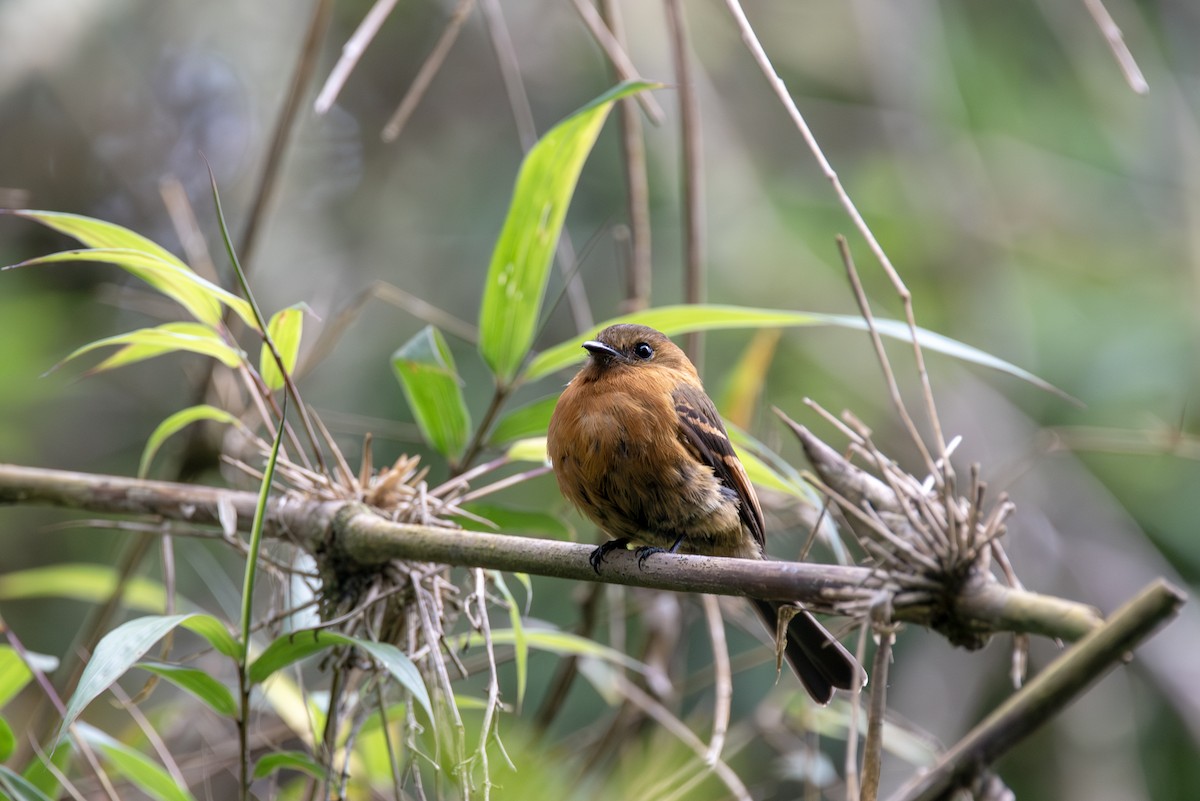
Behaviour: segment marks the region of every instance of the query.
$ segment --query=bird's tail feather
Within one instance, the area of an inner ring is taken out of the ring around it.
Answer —
[[[788,624],[784,656],[812,698],[823,706],[831,700],[835,689],[851,689],[866,683],[865,673],[850,652],[806,610],[800,608]],[[756,610],[774,638],[781,603],[752,599]]]

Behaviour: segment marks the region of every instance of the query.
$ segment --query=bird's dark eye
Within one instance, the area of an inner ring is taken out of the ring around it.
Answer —
[[[649,360],[654,354],[654,350],[648,343],[640,342],[633,347],[633,352],[636,357],[643,360]]]

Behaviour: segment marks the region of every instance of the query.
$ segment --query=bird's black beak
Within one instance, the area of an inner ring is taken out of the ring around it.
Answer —
[[[585,341],[582,346],[598,362],[607,362],[621,357],[620,352],[608,345],[598,341]]]

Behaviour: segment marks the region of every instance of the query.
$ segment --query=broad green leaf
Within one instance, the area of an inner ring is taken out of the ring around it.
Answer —
[[[51,797],[43,793],[34,783],[7,767],[0,765],[0,789],[15,801],[52,801]]]
[[[11,727],[3,716],[0,716],[0,762],[7,761],[14,752],[16,742],[14,733]]]
[[[8,573],[0,577],[0,600],[7,600],[58,597],[100,604],[108,599],[117,586],[117,571],[113,566],[88,563],[66,563]],[[142,577],[133,577],[126,583],[123,599],[124,606],[141,611],[158,612],[165,607],[165,589],[161,583]]]
[[[556,395],[537,400],[513,410],[500,419],[491,432],[488,442],[493,446],[499,446],[523,438],[545,435],[551,417],[558,399]]]
[[[68,701],[55,742],[62,736],[62,732],[73,723],[87,706],[139,661],[154,644],[169,632],[182,625],[206,638],[222,653],[227,653],[232,639],[220,622],[208,615],[192,614],[149,616],[128,621],[110,632],[101,639],[86,666],[75,691]]]
[[[517,441],[511,444],[506,452],[508,459],[512,461],[524,461],[544,465],[548,463],[547,446],[547,437],[543,435],[539,437],[533,437]]]
[[[183,428],[197,421],[206,420],[236,425],[240,425],[238,418],[225,410],[205,404],[185,408],[171,415],[160,423],[149,437],[143,451],[139,465],[138,476],[145,477],[155,455],[165,441]]]
[[[857,316],[729,306],[696,304],[661,307],[618,317],[593,327],[582,335],[542,352],[532,360],[522,376],[524,380],[533,380],[582,361],[586,355],[581,345],[610,324],[632,322],[654,327],[669,336],[688,332],[738,328],[759,328],[805,326],[834,326],[863,331],[868,330],[865,320]],[[977,349],[930,331],[918,327],[917,336],[922,348],[1004,372],[1077,404],[1077,400],[1029,372]],[[907,324],[897,320],[875,319],[875,327],[882,336],[908,342],[911,338]]]
[[[267,327],[269,333],[288,373],[293,375],[297,361],[302,336],[304,304],[298,304],[278,311],[272,316]],[[265,340],[260,351],[260,374],[269,389],[273,391],[282,388],[286,383]]]
[[[268,776],[282,769],[289,769],[303,772],[317,779],[323,780],[326,775],[326,769],[309,755],[298,751],[284,751],[266,754],[258,760],[253,771],[253,779],[260,779]]]
[[[452,355],[440,331],[432,326],[427,326],[395,352],[392,358],[393,367],[414,417],[426,440],[444,456],[453,459],[461,455],[470,434],[470,417],[462,392],[462,382],[457,373]]]
[[[251,683],[260,684],[277,671],[311,655],[335,646],[352,646],[363,650],[378,662],[403,686],[410,691],[432,720],[433,716],[428,691],[419,673],[410,658],[393,645],[369,641],[330,631],[317,630],[282,635],[270,644],[250,665],[248,674]]]
[[[87,742],[100,753],[118,774],[122,776],[155,801],[195,801],[194,796],[184,787],[179,786],[169,772],[145,754],[116,740],[100,730],[86,724],[79,724],[77,729]]]
[[[230,368],[236,368],[244,355],[241,350],[229,345],[212,329],[200,323],[167,323],[156,327],[142,329],[97,340],[80,347],[63,359],[55,368],[98,348],[117,345],[125,346],[90,370],[89,375],[173,352],[182,351],[197,353],[215,358]]]
[[[528,666],[528,644],[519,606],[503,579],[503,574],[498,571],[491,571],[493,582],[507,602],[510,623],[513,636],[514,656],[517,674],[517,699],[516,710],[519,715],[522,708],[527,684]]]
[[[527,154],[518,174],[510,207],[490,262],[479,319],[480,352],[501,386],[509,385],[533,342],[553,254],[582,166],[614,101],[656,85],[644,82],[624,82],[600,96],[549,130]]]
[[[246,301],[201,277],[177,260],[169,261],[142,251],[125,248],[94,248],[64,251],[24,261],[3,269],[14,269],[41,265],[85,261],[110,264],[120,267],[178,303],[198,321],[215,328],[221,324],[222,305],[228,306],[254,330],[258,330],[251,308]]]
[[[218,714],[233,719],[237,714],[237,704],[231,691],[222,683],[202,670],[176,665],[146,662],[139,662],[135,666],[161,677],[191,694],[206,704]]]

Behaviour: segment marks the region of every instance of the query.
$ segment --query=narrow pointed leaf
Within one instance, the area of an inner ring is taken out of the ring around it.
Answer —
[[[94,248],[65,251],[31,259],[5,268],[14,269],[49,264],[85,261],[111,264],[122,268],[164,295],[176,301],[198,321],[214,327],[220,325],[223,305],[229,307],[254,329],[258,329],[248,302],[199,276],[177,260],[170,262],[151,254],[126,248]]]
[[[56,367],[102,347],[121,345],[121,349],[89,371],[93,374],[173,352],[192,352],[212,357],[231,368],[237,367],[244,355],[242,351],[229,345],[212,329],[200,323],[168,323],[156,327],[139,329],[134,331],[97,340],[80,347],[63,359]]]
[[[336,646],[351,646],[359,648],[367,653],[378,662],[398,681],[407,689],[433,719],[428,691],[416,667],[406,655],[393,645],[366,640],[330,631],[308,631],[282,635],[270,644],[249,667],[249,678],[252,683],[260,684],[277,671],[307,657]]]
[[[11,213],[40,223],[75,239],[94,251],[110,251],[129,250],[142,253],[152,258],[177,268],[184,273],[183,280],[195,283],[218,300],[231,308],[254,330],[258,328],[248,302],[203,279],[174,254],[146,237],[116,224],[80,215],[58,212],[31,210],[18,210]],[[144,278],[147,282],[163,291],[155,282]]]
[[[600,96],[548,131],[527,154],[519,172],[508,214],[492,254],[479,318],[480,352],[501,386],[511,382],[531,345],[539,318],[551,261],[580,171],[614,102],[631,94],[655,86],[645,82],[624,82]]]
[[[158,675],[189,693],[207,705],[220,715],[232,718],[237,715],[237,704],[231,691],[222,683],[202,670],[176,665],[146,662],[138,662],[136,667]]]
[[[524,380],[533,380],[582,361],[586,356],[581,343],[593,338],[603,328],[616,323],[633,322],[653,327],[670,336],[688,332],[724,329],[809,326],[833,326],[863,331],[868,328],[864,320],[857,316],[718,305],[697,304],[661,307],[618,317],[596,326],[583,334],[540,353],[530,363],[522,376]],[[1074,403],[1078,401],[1046,381],[1027,371],[973,347],[925,329],[917,328],[917,337],[922,348],[1006,373]],[[897,320],[875,319],[875,326],[882,336],[908,342],[912,339],[907,324]]]
[[[139,465],[138,476],[145,477],[154,457],[164,442],[183,428],[197,421],[206,420],[236,425],[241,425],[237,417],[222,409],[205,404],[185,408],[171,415],[160,423],[148,439],[143,451]]]
[[[219,622],[207,615],[183,614],[179,615],[145,617],[128,621],[107,634],[98,644],[82,675],[75,691],[68,701],[55,744],[63,731],[73,723],[87,706],[139,661],[154,644],[169,632],[182,625],[204,636],[224,654],[228,646],[224,641],[232,639]]]
[[[309,755],[298,751],[284,751],[266,754],[258,760],[253,771],[253,778],[260,779],[268,776],[282,769],[288,769],[303,772],[317,779],[323,780],[326,775],[326,769]]]
[[[16,773],[6,766],[0,765],[0,789],[15,801],[52,801],[52,799],[26,778]]]
[[[527,684],[528,666],[528,644],[519,606],[503,579],[503,574],[498,571],[491,571],[493,582],[507,602],[511,630],[513,635],[514,657],[517,675],[517,699],[516,710],[519,715],[523,705]]]
[[[415,419],[427,442],[445,456],[454,459],[461,454],[470,434],[470,418],[462,391],[462,382],[457,373],[453,357],[440,331],[432,326],[427,326],[395,352],[392,358],[393,367]]]
[[[17,571],[0,576],[0,600],[47,598],[64,598],[100,604],[108,599],[117,586],[117,571],[113,566],[93,563],[64,563],[60,564]],[[161,583],[145,577],[132,577],[125,586],[122,602],[126,607],[141,611],[160,612],[165,606],[165,589]]]
[[[294,372],[298,357],[302,333],[304,307],[302,303],[278,311],[272,316],[268,324],[268,331],[279,353],[285,368],[290,375]],[[264,342],[261,349],[259,372],[268,388],[273,391],[282,388],[285,383],[284,379],[268,346]]]
[[[0,716],[0,762],[7,761],[14,752],[16,740],[13,730],[4,717]]]
[[[195,801],[195,797],[185,788],[178,785],[169,772],[145,754],[116,740],[100,730],[85,724],[79,724],[78,729],[87,742],[101,754],[114,770],[155,801]]]

